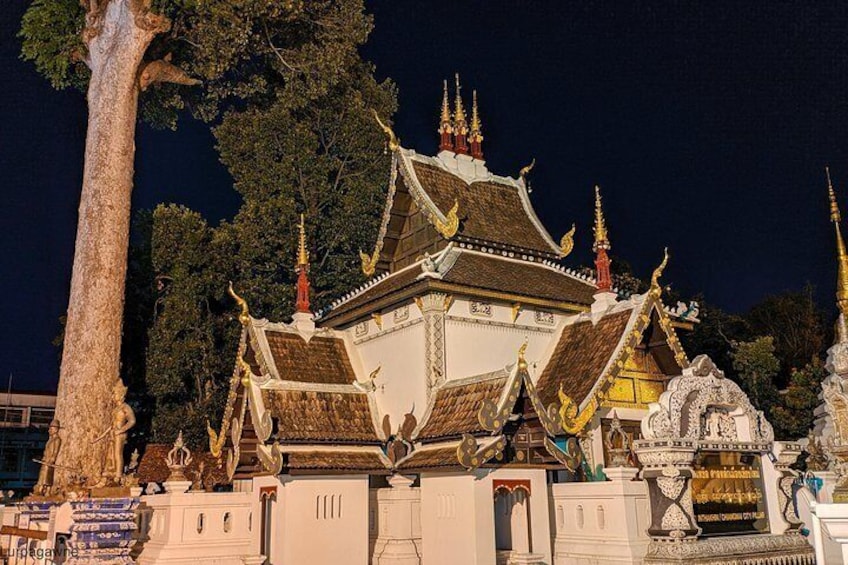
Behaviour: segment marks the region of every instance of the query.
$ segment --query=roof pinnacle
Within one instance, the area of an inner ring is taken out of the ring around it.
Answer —
[[[467,133],[467,125],[466,116],[461,96],[461,86],[458,72],[455,76],[456,80],[456,92],[455,101],[454,124],[457,133],[461,133],[463,134]]]
[[[304,223],[304,214],[300,214],[299,233],[299,239],[297,263],[297,267],[301,267],[308,266],[309,260],[309,255],[306,249],[305,224]]]
[[[607,250],[611,248],[608,238],[608,234],[602,209],[602,203],[599,186],[595,185],[595,222],[594,229],[595,240],[593,246],[593,250],[596,254],[595,264],[596,268],[596,295],[605,296],[605,293],[610,293],[612,288],[610,268],[611,261],[607,254]]]
[[[471,119],[469,139],[472,157],[476,159],[483,159],[482,146],[483,137],[481,121],[479,116],[477,100],[477,91],[473,89],[472,119]]]
[[[440,122],[438,130],[440,137],[440,143],[439,147],[440,151],[446,150],[450,152],[454,150],[452,135],[453,131],[448,93],[448,89],[447,80],[444,80],[443,87],[443,96],[441,108]]]
[[[840,228],[841,216],[832,184],[828,167],[826,167],[826,173],[828,185],[828,191],[830,206],[830,218],[834,225],[836,234],[838,273],[836,295],[838,307],[843,316],[848,315],[848,254]]]
[[[593,246],[593,251],[597,251],[598,248],[609,249],[611,248],[608,238],[608,233],[602,208],[602,199],[600,193],[600,187],[596,185],[595,188],[595,223],[593,228],[595,239]]]
[[[299,239],[296,269],[298,276],[296,284],[296,302],[295,306],[297,314],[311,314],[309,299],[309,290],[310,284],[308,279],[309,263],[309,255],[306,246],[304,215],[301,213],[299,227]]]

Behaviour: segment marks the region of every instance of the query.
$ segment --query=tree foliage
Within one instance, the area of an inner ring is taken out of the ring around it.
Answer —
[[[763,411],[766,415],[770,414],[772,407],[777,403],[778,391],[775,385],[775,378],[780,368],[780,363],[775,354],[774,339],[770,336],[756,338],[746,342],[733,342],[731,352],[732,366],[744,391],[746,392],[754,406]]]
[[[328,304],[331,299],[362,281],[357,251],[373,247],[389,169],[383,134],[374,121],[371,110],[389,119],[397,107],[394,84],[375,80],[372,66],[352,54],[367,35],[350,31],[346,39],[349,47],[335,50],[308,49],[317,62],[289,53],[283,54],[286,62],[311,75],[295,88],[286,79],[268,82],[268,97],[246,97],[246,102],[225,112],[214,131],[221,159],[231,173],[243,202],[233,221],[212,227],[198,214],[183,207],[161,206],[154,212],[150,244],[151,268],[144,284],[155,285],[157,294],[153,320],[149,322],[144,391],[152,401],[151,428],[153,441],[168,442],[182,428],[194,446],[204,445],[206,418],[217,428],[229,380],[232,374],[239,329],[234,302],[226,295],[227,281],[232,280],[238,293],[247,299],[253,315],[286,322],[293,312],[295,275],[294,264],[299,213],[305,215],[311,264],[312,304],[314,311]],[[355,18],[347,11],[362,4],[343,0],[335,13],[360,22],[370,22],[362,13]],[[297,32],[322,33],[324,26]],[[326,26],[351,25],[340,21]],[[289,73],[283,64],[276,72]]]
[[[771,419],[777,437],[796,440],[805,437],[812,428],[814,420],[814,411],[820,402],[819,397],[822,382],[827,375],[824,365],[820,361],[816,360],[799,369],[793,369],[788,386],[781,394],[780,403],[772,408]]]

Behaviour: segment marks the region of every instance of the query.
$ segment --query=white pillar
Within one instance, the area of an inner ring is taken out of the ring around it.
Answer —
[[[400,475],[393,475],[389,480],[390,488],[379,489],[377,495],[379,532],[371,562],[377,565],[420,565],[421,559],[420,492],[418,488],[412,488],[413,479]]]

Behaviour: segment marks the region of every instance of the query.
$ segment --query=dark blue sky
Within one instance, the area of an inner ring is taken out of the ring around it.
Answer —
[[[577,249],[567,264],[589,262],[592,185],[602,185],[614,253],[646,275],[668,244],[673,256],[666,278],[684,293],[703,291],[708,300],[730,310],[742,311],[766,295],[813,283],[825,305],[830,306],[835,277],[832,230],[828,222],[823,166],[830,163],[840,197],[848,205],[848,34],[848,6],[843,2],[664,2],[445,1],[382,0],[368,3],[377,27],[363,52],[376,64],[378,75],[393,77],[401,90],[396,129],[405,146],[433,154],[442,79],[461,72],[466,94],[477,88],[483,117],[486,159],[494,173],[515,175],[520,167],[536,156],[532,198],[543,221],[557,238],[574,222],[578,224]],[[50,342],[58,330],[57,320],[66,308],[81,177],[86,114],[83,96],[73,91],[55,92],[29,65],[18,60],[17,29],[27,1],[8,0],[0,14],[0,125],[0,180],[3,196],[1,263],[0,383],[12,371],[17,389],[54,387],[58,372],[56,352]],[[137,210],[164,201],[183,203],[200,211],[212,221],[231,216],[240,203],[225,169],[219,164],[207,126],[185,120],[177,133],[139,127],[134,204]]]

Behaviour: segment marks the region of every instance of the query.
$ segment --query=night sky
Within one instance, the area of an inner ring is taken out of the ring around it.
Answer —
[[[639,274],[647,275],[669,245],[673,257],[665,279],[684,295],[703,291],[708,301],[732,311],[743,311],[768,294],[813,284],[824,306],[831,307],[835,281],[832,228],[829,224],[823,167],[829,162],[843,206],[848,203],[848,33],[848,3],[768,2],[615,2],[467,1],[425,2],[389,0],[367,3],[377,26],[363,54],[375,63],[379,77],[391,77],[400,87],[400,107],[395,128],[404,146],[433,155],[442,80],[460,71],[468,105],[472,87],[478,90],[489,169],[512,177],[535,156],[531,199],[556,240],[575,221],[578,228],[575,253],[565,263],[576,265],[590,261],[593,184],[601,184],[614,255],[629,261]],[[3,194],[0,294],[2,301],[0,383],[13,372],[15,389],[53,389],[58,375],[57,353],[51,343],[67,303],[83,158],[86,111],[83,96],[75,91],[57,92],[18,56],[20,45],[16,35],[26,0],[6,0],[0,18],[0,178]],[[189,205],[214,222],[233,215],[240,203],[227,172],[218,161],[207,125],[186,119],[175,132],[138,128],[134,207],[140,210],[164,201]]]

